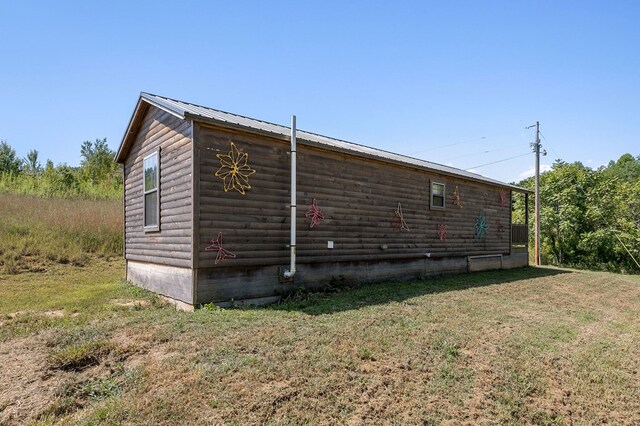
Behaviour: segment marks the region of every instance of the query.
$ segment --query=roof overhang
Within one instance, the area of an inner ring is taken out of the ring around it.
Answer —
[[[458,178],[469,181],[499,186],[516,192],[525,193],[533,193],[534,191],[515,185],[488,179],[480,179],[469,176],[464,176],[459,174],[437,170],[429,167],[389,158],[381,157],[377,155],[360,152],[338,147],[327,147],[327,145],[304,137],[304,131],[298,131],[296,137],[298,145],[305,145],[321,149],[339,152],[346,154],[393,164],[405,167],[410,167],[420,170],[424,170]],[[270,138],[290,142],[290,136],[279,133],[262,130],[225,121],[188,113],[184,113],[184,119],[190,120],[215,127],[239,131],[259,136],[265,136]]]
[[[139,98],[116,155],[115,161],[123,164],[148,109],[152,105],[178,118],[215,126],[268,137],[288,142],[290,138],[290,127],[270,123],[191,104],[142,92]],[[377,149],[304,131],[299,129],[296,134],[298,143],[319,148],[343,153],[407,167],[434,172],[467,180],[496,186],[522,193],[534,193],[531,190],[495,180],[484,176],[451,167]]]
[[[181,119],[185,119],[184,114],[180,114],[176,111],[157,101],[146,93],[142,92],[139,97],[137,103],[133,112],[114,159],[116,163],[124,164],[125,159],[143,120],[146,113],[151,105],[163,110]]]

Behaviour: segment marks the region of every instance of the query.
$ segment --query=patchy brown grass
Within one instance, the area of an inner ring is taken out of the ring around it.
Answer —
[[[70,264],[76,266],[86,266],[92,257],[121,256],[123,248],[122,221],[122,206],[119,200],[95,200],[52,198],[0,193],[0,272],[15,273],[30,271],[44,271],[56,264]]]
[[[300,295],[284,304],[258,309],[202,309],[192,313],[177,312],[159,303],[158,298],[117,281],[122,265],[118,262],[80,269],[62,265],[51,274],[0,275],[0,388],[10,392],[0,392],[0,423],[87,424],[460,424],[636,424],[640,423],[640,277],[541,268],[473,274],[420,281],[379,284],[328,294]],[[38,295],[59,294],[54,302]],[[37,287],[30,282],[46,276]],[[6,300],[17,293],[14,303]]]

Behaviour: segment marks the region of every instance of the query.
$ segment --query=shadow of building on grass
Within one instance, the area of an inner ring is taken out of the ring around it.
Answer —
[[[539,267],[522,268],[441,276],[428,278],[420,280],[390,281],[349,285],[336,280],[328,289],[316,292],[301,289],[285,296],[281,302],[263,308],[271,310],[300,311],[311,315],[322,315],[363,308],[369,306],[386,304],[392,302],[403,302],[415,297],[446,292],[458,291],[494,285],[516,285],[521,281],[529,280],[569,273],[570,271],[560,269]]]

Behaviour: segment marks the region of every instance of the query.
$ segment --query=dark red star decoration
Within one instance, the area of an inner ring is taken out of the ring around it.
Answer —
[[[222,247],[222,232],[219,232],[216,240],[210,240],[211,245],[206,247],[205,246],[205,251],[216,251],[217,253],[215,264],[217,265],[219,261],[223,260],[228,257],[231,258],[236,258],[236,255]]]
[[[308,211],[306,212],[305,217],[311,219],[310,228],[312,228],[320,223],[324,218],[322,211],[318,208],[316,199],[313,198],[311,205]]]
[[[508,202],[508,194],[506,190],[502,189],[501,189],[499,193],[500,197],[500,203],[502,207],[507,206]]]
[[[505,228],[502,224],[499,218],[496,222],[497,228],[498,236],[501,240],[502,239],[502,235],[505,230]]]
[[[441,224],[439,225],[438,226],[438,233],[439,239],[442,241],[446,241],[447,239],[446,226],[445,224]]]

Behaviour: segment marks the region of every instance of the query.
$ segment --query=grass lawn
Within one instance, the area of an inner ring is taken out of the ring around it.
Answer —
[[[597,423],[640,424],[640,277],[540,268],[480,273],[417,281],[369,285],[329,294],[304,295],[271,307],[248,309],[201,309],[193,313],[177,312],[150,294],[121,282],[123,263],[96,259],[85,266],[59,265],[42,272],[0,275],[0,424],[435,424],[592,424]]]

